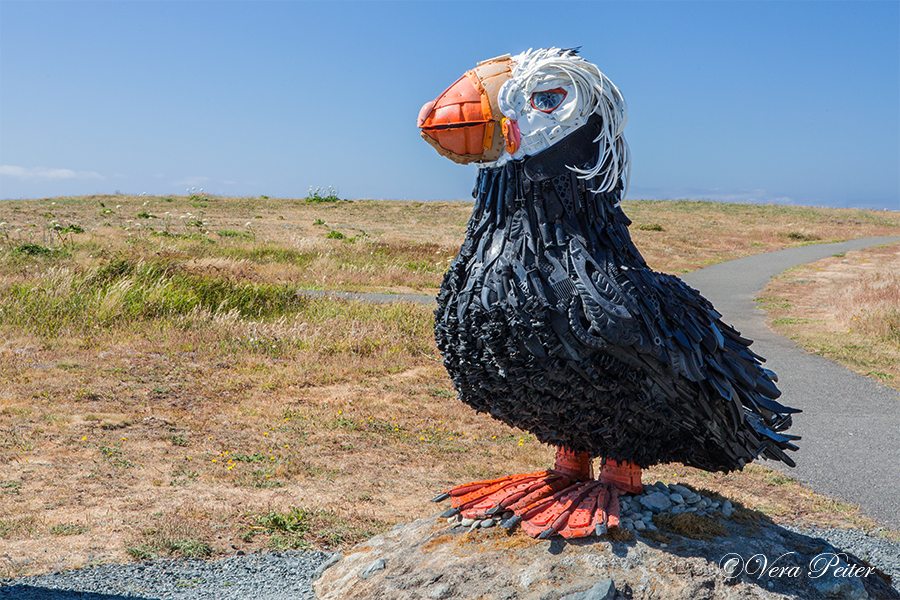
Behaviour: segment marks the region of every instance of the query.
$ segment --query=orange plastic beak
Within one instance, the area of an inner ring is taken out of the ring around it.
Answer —
[[[426,103],[420,111],[417,121],[423,139],[435,148],[439,154],[461,164],[473,162],[490,162],[499,159],[505,144],[500,124],[502,116],[497,105],[497,95],[501,86],[510,76],[511,62],[508,55],[480,63],[476,68],[467,72],[432,102]]]

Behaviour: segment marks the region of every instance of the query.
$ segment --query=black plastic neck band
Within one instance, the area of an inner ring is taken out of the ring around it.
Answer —
[[[602,122],[601,116],[594,112],[587,123],[556,144],[532,157],[524,159],[524,172],[527,178],[533,181],[542,181],[566,173],[569,166],[580,167],[588,163],[596,163],[598,152],[598,147],[594,141],[600,133]]]

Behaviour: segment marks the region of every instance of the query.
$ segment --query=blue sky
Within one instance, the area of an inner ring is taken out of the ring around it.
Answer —
[[[190,186],[220,195],[303,197],[309,188],[333,186],[346,198],[469,199],[476,168],[446,161],[420,139],[414,122],[420,108],[480,60],[533,47],[582,46],[582,56],[598,65],[622,91],[630,108],[626,135],[634,158],[629,198],[684,198],[900,209],[900,2],[875,2],[25,2],[6,0],[0,3],[0,199],[100,193],[184,194]]]

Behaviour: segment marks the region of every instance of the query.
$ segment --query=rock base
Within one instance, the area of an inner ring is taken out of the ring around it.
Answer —
[[[900,594],[866,564],[820,540],[797,534],[761,520],[740,524],[725,519],[721,523],[726,533],[706,542],[660,532],[645,535],[617,529],[602,538],[534,540],[520,531],[510,532],[502,528],[466,529],[434,516],[397,527],[358,546],[326,570],[314,586],[318,600],[478,599],[483,600],[681,600],[814,599],[883,600],[900,599]]]

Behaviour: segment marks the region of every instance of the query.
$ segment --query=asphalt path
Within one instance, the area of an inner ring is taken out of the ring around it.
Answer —
[[[865,515],[894,530],[900,530],[900,392],[818,355],[805,351],[794,342],[774,332],[766,325],[764,312],[756,307],[754,299],[772,277],[790,268],[843,252],[900,241],[900,236],[851,240],[839,243],[810,245],[746,257],[718,264],[681,276],[684,281],[697,289],[712,302],[724,319],[754,341],[752,349],[767,359],[766,366],[778,374],[783,404],[804,410],[794,420],[790,433],[802,436],[798,451],[792,454],[798,466],[793,469],[772,461],[763,461],[768,466],[778,468],[816,492],[860,506]]]
[[[762,463],[783,471],[814,491],[844,502],[859,505],[866,516],[891,529],[900,530],[900,392],[820,356],[805,351],[794,342],[772,331],[765,323],[765,313],[756,307],[755,298],[771,278],[790,268],[840,253],[900,241],[900,237],[874,237],[837,243],[808,245],[750,256],[710,266],[679,277],[711,301],[726,321],[755,342],[751,349],[767,359],[766,366],[777,373],[783,394],[779,401],[804,411],[795,416],[790,433],[803,436],[798,451],[792,454],[798,465],[794,469],[770,460]],[[308,295],[382,302],[405,301],[436,305],[432,296],[396,294],[365,294],[308,291]]]

